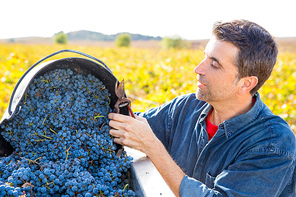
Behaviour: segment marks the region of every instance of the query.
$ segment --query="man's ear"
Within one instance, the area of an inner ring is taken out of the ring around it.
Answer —
[[[240,79],[239,84],[239,94],[251,93],[249,92],[256,86],[258,82],[258,78],[255,76],[251,76],[247,77],[244,77]]]

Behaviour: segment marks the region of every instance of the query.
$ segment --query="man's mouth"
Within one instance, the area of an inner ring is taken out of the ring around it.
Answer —
[[[206,82],[205,84],[202,80],[201,81],[199,77],[197,77],[197,86],[199,87],[206,86]]]
[[[200,87],[204,87],[207,86],[203,83],[199,81],[198,80],[197,85],[200,89]]]

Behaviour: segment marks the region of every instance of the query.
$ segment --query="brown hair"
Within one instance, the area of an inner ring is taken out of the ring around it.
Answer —
[[[256,23],[245,20],[235,20],[228,22],[216,22],[213,27],[213,33],[218,40],[228,42],[236,46],[239,50],[238,56],[235,64],[238,69],[238,79],[249,76],[256,76],[258,79],[258,83],[250,92],[253,96],[258,90],[265,82],[270,76],[277,59],[278,50],[277,45],[274,39],[270,34],[270,33]]]

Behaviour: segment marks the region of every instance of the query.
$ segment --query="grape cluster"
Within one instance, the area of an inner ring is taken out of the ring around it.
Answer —
[[[128,170],[133,159],[124,152],[120,156],[116,155],[117,147],[109,133],[110,128],[108,124],[108,113],[112,112],[110,105],[110,94],[101,81],[92,75],[82,75],[71,69],[54,69],[39,77],[34,78],[20,103],[21,109],[18,115],[1,125],[2,135],[14,148],[14,152],[7,157],[0,158],[0,196],[59,196],[63,197],[74,196],[80,197],[101,196],[135,196],[134,192],[128,187]]]

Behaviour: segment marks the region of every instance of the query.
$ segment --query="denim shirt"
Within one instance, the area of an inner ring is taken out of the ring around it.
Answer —
[[[195,94],[184,95],[176,98],[170,102],[142,113],[137,114],[146,118],[154,132],[164,145],[171,156],[184,172],[186,175],[183,179],[179,188],[180,196],[186,197],[193,196],[254,196],[258,197],[265,196],[269,197],[274,196],[295,196],[295,136],[287,123],[281,118],[274,115],[266,105],[262,102],[258,93],[255,95],[256,101],[253,107],[246,113],[225,121],[219,125],[217,132],[212,139],[208,142],[205,120],[209,112],[213,108],[210,104],[196,99]]]

